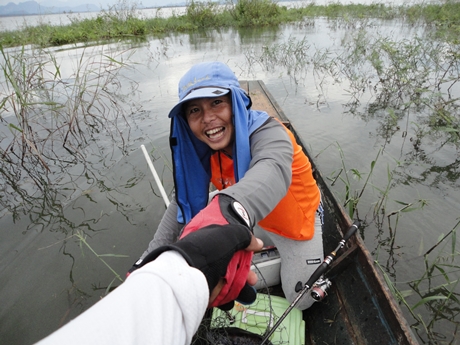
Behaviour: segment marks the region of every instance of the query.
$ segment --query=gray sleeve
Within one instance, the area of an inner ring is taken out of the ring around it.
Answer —
[[[177,221],[177,205],[174,194],[171,199],[172,199],[163,216],[156,232],[146,251],[142,255],[140,258],[142,259],[149,253],[153,250],[163,245],[171,244],[176,242],[178,238],[183,225]]]
[[[251,158],[250,167],[243,178],[236,184],[220,192],[230,196],[241,203],[246,209],[253,225],[257,223],[268,215],[285,195],[291,183],[292,177],[293,146],[288,134],[283,126],[274,119],[270,119],[252,134],[250,139],[252,160]]]
[[[293,147],[290,139],[284,127],[274,119],[270,119],[252,134],[250,140],[252,158],[249,169],[241,180],[236,184],[220,192],[229,195],[242,204],[246,208],[253,226],[268,215],[285,195],[291,183],[292,173]],[[177,204],[173,195],[171,202],[161,220],[153,239],[149,244],[148,248],[140,258],[143,258],[154,249],[160,246],[176,242],[183,226],[177,220]]]

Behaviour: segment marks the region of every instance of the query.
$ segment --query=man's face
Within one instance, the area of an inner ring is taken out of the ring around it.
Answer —
[[[220,97],[206,98],[200,98],[188,101],[184,107],[185,115],[188,123],[194,135],[201,141],[205,143],[215,151],[224,150],[227,154],[232,155],[232,150],[234,134],[234,128],[232,120],[232,109],[230,96],[228,94]]]

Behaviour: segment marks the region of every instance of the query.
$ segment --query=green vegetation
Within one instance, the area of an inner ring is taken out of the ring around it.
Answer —
[[[399,281],[391,274],[393,265],[391,257],[398,251],[398,224],[404,215],[411,212],[418,212],[428,205],[428,200],[421,199],[411,202],[396,200],[391,200],[391,192],[397,187],[395,177],[402,164],[394,159],[393,164],[387,164],[387,181],[374,176],[379,168],[379,160],[388,154],[383,150],[379,150],[375,159],[370,164],[368,171],[360,171],[354,168],[347,167],[342,149],[336,144],[341,158],[341,168],[327,177],[332,187],[342,181],[345,196],[340,197],[353,219],[362,219],[363,227],[368,227],[372,222],[378,229],[379,237],[378,248],[372,253],[375,259],[375,264],[381,271],[388,286],[396,299],[412,317],[411,322],[411,327],[419,336],[422,340],[426,339],[428,344],[453,344],[444,329],[451,329],[454,338],[458,331],[459,325],[458,321],[460,301],[459,284],[460,280],[458,274],[460,267],[458,260],[460,253],[457,246],[457,231],[460,224],[459,217],[455,226],[446,233],[440,233],[438,241],[427,250],[423,250],[423,240],[419,249],[419,256],[412,264],[415,269],[420,270],[420,276],[415,279]],[[363,205],[364,192],[374,194],[372,205]],[[370,214],[358,214],[367,208],[371,210]],[[387,231],[383,228],[386,222]],[[387,257],[388,252],[392,254]]]
[[[402,136],[406,137],[412,126],[416,127],[415,136],[411,138],[415,153],[419,152],[422,140],[430,136],[444,145],[448,143],[460,148],[460,119],[457,88],[460,81],[459,69],[460,65],[460,45],[454,42],[432,39],[430,30],[426,37],[404,38],[397,40],[388,37],[368,35],[366,24],[359,28],[353,28],[342,42],[342,51],[338,54],[329,48],[318,49],[304,39],[290,39],[286,42],[266,46],[263,50],[245,52],[247,60],[261,64],[267,71],[273,71],[281,65],[296,84],[302,84],[307,80],[310,73],[318,77],[316,86],[320,94],[318,102],[323,101],[323,82],[327,84],[327,79],[339,84],[345,84],[344,91],[348,93],[350,98],[345,105],[349,113],[360,117],[367,122],[372,119],[380,121],[379,135],[388,140],[398,131],[402,131]],[[409,120],[411,111],[419,114],[416,124]],[[363,95],[370,98],[364,108],[362,103]],[[350,217],[356,208],[350,205]],[[348,203],[350,195],[346,194],[345,199]]]
[[[373,22],[372,18],[353,20],[343,17],[329,20],[346,32],[339,49],[315,47],[305,38],[292,38],[262,48],[245,52],[247,61],[259,65],[272,74],[280,70],[289,75],[292,82],[302,87],[313,79],[318,93],[317,107],[327,102],[327,88],[332,84],[341,85],[341,89],[349,95],[349,100],[344,102],[346,112],[367,122],[379,123],[373,134],[382,139],[382,145],[366,169],[356,168],[351,164],[364,165],[346,158],[339,144],[327,146],[318,156],[327,150],[328,162],[336,155],[337,167],[326,177],[352,219],[360,219],[365,228],[375,227],[377,247],[373,254],[395,296],[408,311],[412,328],[429,344],[452,344],[450,337],[458,337],[459,295],[457,230],[459,223],[445,235],[440,235],[439,243],[423,254],[423,238],[418,246],[420,255],[410,266],[421,271],[420,278],[408,281],[398,279],[394,266],[404,255],[404,247],[397,241],[404,229],[403,220],[410,213],[424,217],[423,210],[433,206],[425,195],[403,198],[394,196],[398,188],[419,184],[437,188],[444,184],[458,188],[458,159],[447,165],[433,163],[428,150],[440,151],[450,146],[456,153],[460,147],[460,120],[458,87],[460,80],[460,42],[458,38],[458,21],[455,13],[444,21],[446,11],[436,6],[425,12],[419,7],[411,9],[417,16],[406,10],[406,17],[399,17],[404,25],[411,24],[420,29],[420,35],[406,37],[402,35],[396,37],[371,34],[368,29]],[[387,143],[398,137],[406,142],[404,152],[396,158],[386,149]],[[417,164],[428,167],[415,176],[407,171]],[[436,17],[436,13],[443,14],[439,21],[428,19]],[[446,231],[437,227],[436,232]]]
[[[55,187],[49,176],[66,170],[75,164],[85,162],[85,148],[98,141],[94,138],[99,135],[103,126],[105,135],[117,142],[116,138],[122,137],[120,127],[128,125],[126,117],[129,111],[120,104],[122,79],[119,74],[120,70],[128,68],[127,63],[129,56],[123,60],[122,53],[104,54],[100,55],[88,54],[83,50],[70,75],[62,75],[71,71],[62,71],[52,52],[48,52],[43,49],[24,49],[14,53],[6,53],[0,46],[0,71],[4,77],[0,114],[1,125],[4,129],[0,142],[6,143],[0,150],[0,174],[6,182],[0,201],[0,206],[12,213],[14,219],[20,218],[21,213],[28,214],[31,220],[40,221],[45,227],[56,214],[61,214],[62,210],[59,203],[55,202],[63,192],[59,187]],[[40,192],[38,196],[26,188],[20,182],[28,178]],[[123,138],[121,138],[119,149],[125,150]],[[5,119],[3,114],[14,115]],[[49,210],[49,215],[44,209]]]
[[[81,249],[82,255],[84,255],[84,248],[86,248],[96,257],[113,273],[114,277],[106,289],[106,295],[111,290],[115,281],[123,282],[123,280],[119,274],[104,260],[104,257],[128,257],[127,255],[113,254],[112,253],[106,254],[98,254],[89,244],[87,240],[87,235],[82,231],[78,230],[76,234],[72,235],[76,237],[79,241],[79,245]]]
[[[383,273],[386,282],[393,294],[401,304],[403,304],[412,316],[415,321],[410,327],[423,339],[426,335],[429,344],[453,344],[448,338],[438,332],[438,324],[442,323],[445,324],[450,323],[452,326],[454,339],[459,326],[456,320],[459,314],[460,296],[458,292],[458,287],[460,280],[457,275],[460,267],[456,262],[459,252],[456,246],[457,235],[457,231],[460,221],[446,234],[441,234],[439,240],[436,244],[423,254],[423,262],[425,270],[420,278],[412,281],[396,284],[391,280],[386,271],[376,259],[376,263]],[[425,319],[419,312],[420,306],[424,306],[430,313],[430,319]],[[406,285],[410,286],[411,290],[402,290],[398,289],[397,285]]]
[[[393,7],[382,4],[360,5],[343,5],[335,3],[324,6],[312,4],[301,7],[288,8],[277,3],[273,0],[242,0],[230,1],[225,5],[220,5],[216,2],[201,2],[192,0],[187,6],[185,14],[181,15],[174,14],[168,18],[161,17],[159,8],[157,17],[151,18],[142,18],[142,12],[136,9],[136,5],[131,5],[125,0],[107,10],[102,11],[95,19],[72,19],[70,25],[53,26],[46,24],[35,26],[25,26],[22,30],[0,32],[0,43],[3,47],[20,46],[30,44],[42,47],[53,46],[75,43],[85,43],[98,41],[131,37],[142,37],[177,32],[186,32],[203,29],[230,27],[249,27],[272,26],[290,22],[302,21],[307,18],[322,16],[350,20],[354,18],[378,18],[383,19],[406,18],[410,23],[417,24],[422,23],[435,25],[439,31],[448,30],[453,40],[458,40],[460,28],[460,3],[452,1],[437,5],[416,5],[408,7],[402,6]]]

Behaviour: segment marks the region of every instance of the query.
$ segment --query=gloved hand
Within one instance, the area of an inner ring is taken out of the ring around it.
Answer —
[[[255,301],[256,295],[255,289],[249,285],[246,281],[250,269],[253,252],[241,250],[235,253],[230,262],[224,275],[225,284],[219,294],[211,305],[213,307],[219,306],[221,309],[228,310],[232,308],[235,299],[244,304],[249,304]],[[246,227],[249,232],[251,226],[249,218],[246,211],[242,205],[229,196],[222,194],[218,194],[212,200],[209,205],[197,214],[185,227],[180,238],[185,238],[197,230],[212,224],[222,225],[233,224],[237,224]],[[210,240],[210,245],[214,247],[220,239],[217,237]],[[228,231],[232,228],[222,227],[222,231]]]
[[[139,268],[154,260],[162,253],[169,250],[173,250],[177,251],[183,256],[190,266],[194,267],[202,271],[206,278],[208,284],[210,296],[220,279],[225,276],[228,270],[227,266],[234,256],[235,253],[243,252],[252,253],[252,252],[242,250],[250,245],[251,241],[252,235],[246,226],[235,224],[229,224],[225,225],[210,225],[193,232],[182,238],[174,244],[163,246],[154,250],[145,257],[137,268]],[[247,273],[244,278],[246,281]],[[228,280],[227,283],[232,283]]]

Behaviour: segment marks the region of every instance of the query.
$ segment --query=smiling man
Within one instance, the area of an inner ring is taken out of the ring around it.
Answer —
[[[140,259],[129,271],[134,271],[151,250],[175,242],[178,238],[210,224],[240,224],[249,228],[260,227],[277,247],[281,257],[281,281],[286,298],[291,301],[297,296],[296,285],[300,282],[304,284],[323,259],[322,226],[322,210],[320,193],[312,174],[311,164],[290,131],[277,120],[268,116],[266,112],[251,109],[252,102],[229,67],[221,62],[205,62],[193,66],[179,81],[179,101],[170,112],[171,123],[170,144],[172,153],[175,196],[166,211],[151,243]],[[242,251],[232,259],[225,277],[221,279],[222,289],[212,306],[231,307],[235,298],[251,302],[255,295],[242,288],[246,281],[252,254]],[[296,305],[301,309],[308,308],[314,301],[309,295]],[[218,191],[208,204],[210,181]],[[239,290],[247,292],[238,295]]]

